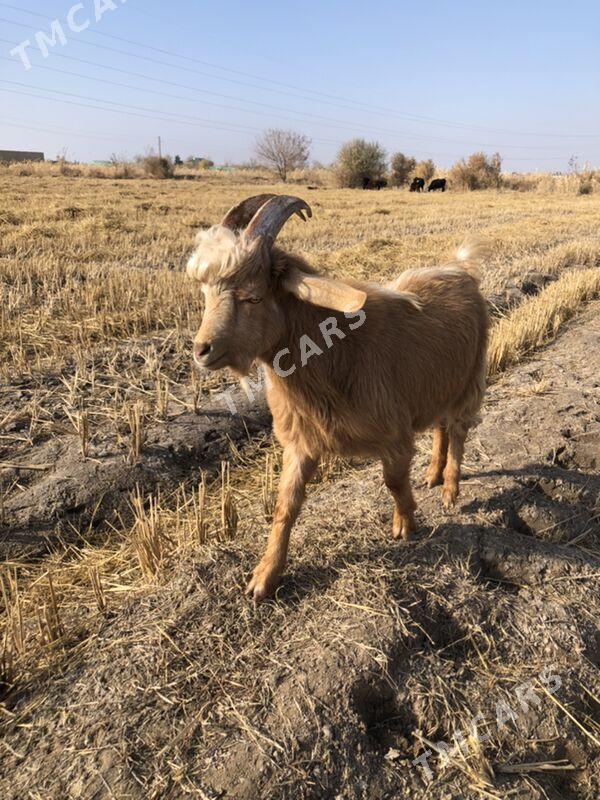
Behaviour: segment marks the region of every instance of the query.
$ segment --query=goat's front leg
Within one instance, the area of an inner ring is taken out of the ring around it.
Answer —
[[[306,483],[312,478],[319,460],[307,456],[288,446],[284,451],[282,472],[272,526],[265,554],[255,569],[246,590],[247,594],[251,594],[256,602],[273,593],[285,568],[290,533],[304,500]]]

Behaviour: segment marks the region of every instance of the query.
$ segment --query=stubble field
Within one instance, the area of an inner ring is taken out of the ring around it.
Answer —
[[[236,174],[177,181],[117,180],[0,174],[0,793],[7,798],[218,798],[593,798],[600,792],[600,643],[597,625],[600,612],[600,203],[599,196],[497,191],[416,195],[396,190],[368,192],[269,183],[261,176]],[[443,514],[438,492],[419,485],[428,443],[424,436],[413,468],[420,528],[412,543],[391,542],[391,506],[377,464],[324,462],[292,536],[291,559],[277,598],[254,608],[243,595],[244,582],[265,542],[281,454],[271,437],[268,414],[259,399],[233,417],[217,398],[232,376],[199,374],[191,367],[191,340],[201,317],[201,292],[182,272],[198,229],[214,223],[240,198],[265,191],[298,194],[313,206],[313,221],[287,223],[279,242],[340,276],[383,281],[410,267],[443,263],[466,235],[477,232],[492,246],[481,283],[493,313],[489,390],[481,424],[468,439],[462,495],[455,511]],[[442,753],[459,731],[461,744],[447,764]],[[412,761],[428,751],[431,774]]]

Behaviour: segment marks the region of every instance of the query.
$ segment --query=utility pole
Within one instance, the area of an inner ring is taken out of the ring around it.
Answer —
[[[159,157],[162,157],[162,141],[160,136],[158,136],[158,153]]]

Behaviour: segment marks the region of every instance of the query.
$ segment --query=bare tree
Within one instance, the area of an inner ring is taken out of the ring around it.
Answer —
[[[268,129],[257,139],[255,146],[255,152],[258,159],[264,165],[274,169],[284,183],[290,170],[306,167],[310,152],[311,140],[304,135],[296,132],[277,129]]]
[[[414,169],[417,163],[415,159],[407,156],[400,152],[398,152],[392,156],[391,163],[391,177],[392,185],[397,186],[402,186],[407,183],[410,174]]]
[[[335,168],[336,176],[340,187],[358,188],[365,185],[364,181],[371,181],[383,178],[387,168],[387,154],[381,145],[376,142],[368,142],[363,139],[354,139],[343,144],[338,153]]]

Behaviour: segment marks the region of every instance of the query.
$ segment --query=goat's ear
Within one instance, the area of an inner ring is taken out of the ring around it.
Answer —
[[[321,276],[307,274],[297,270],[293,270],[284,277],[283,284],[284,288],[299,299],[315,305],[345,313],[354,313],[363,307],[367,297],[366,293],[340,281]]]

